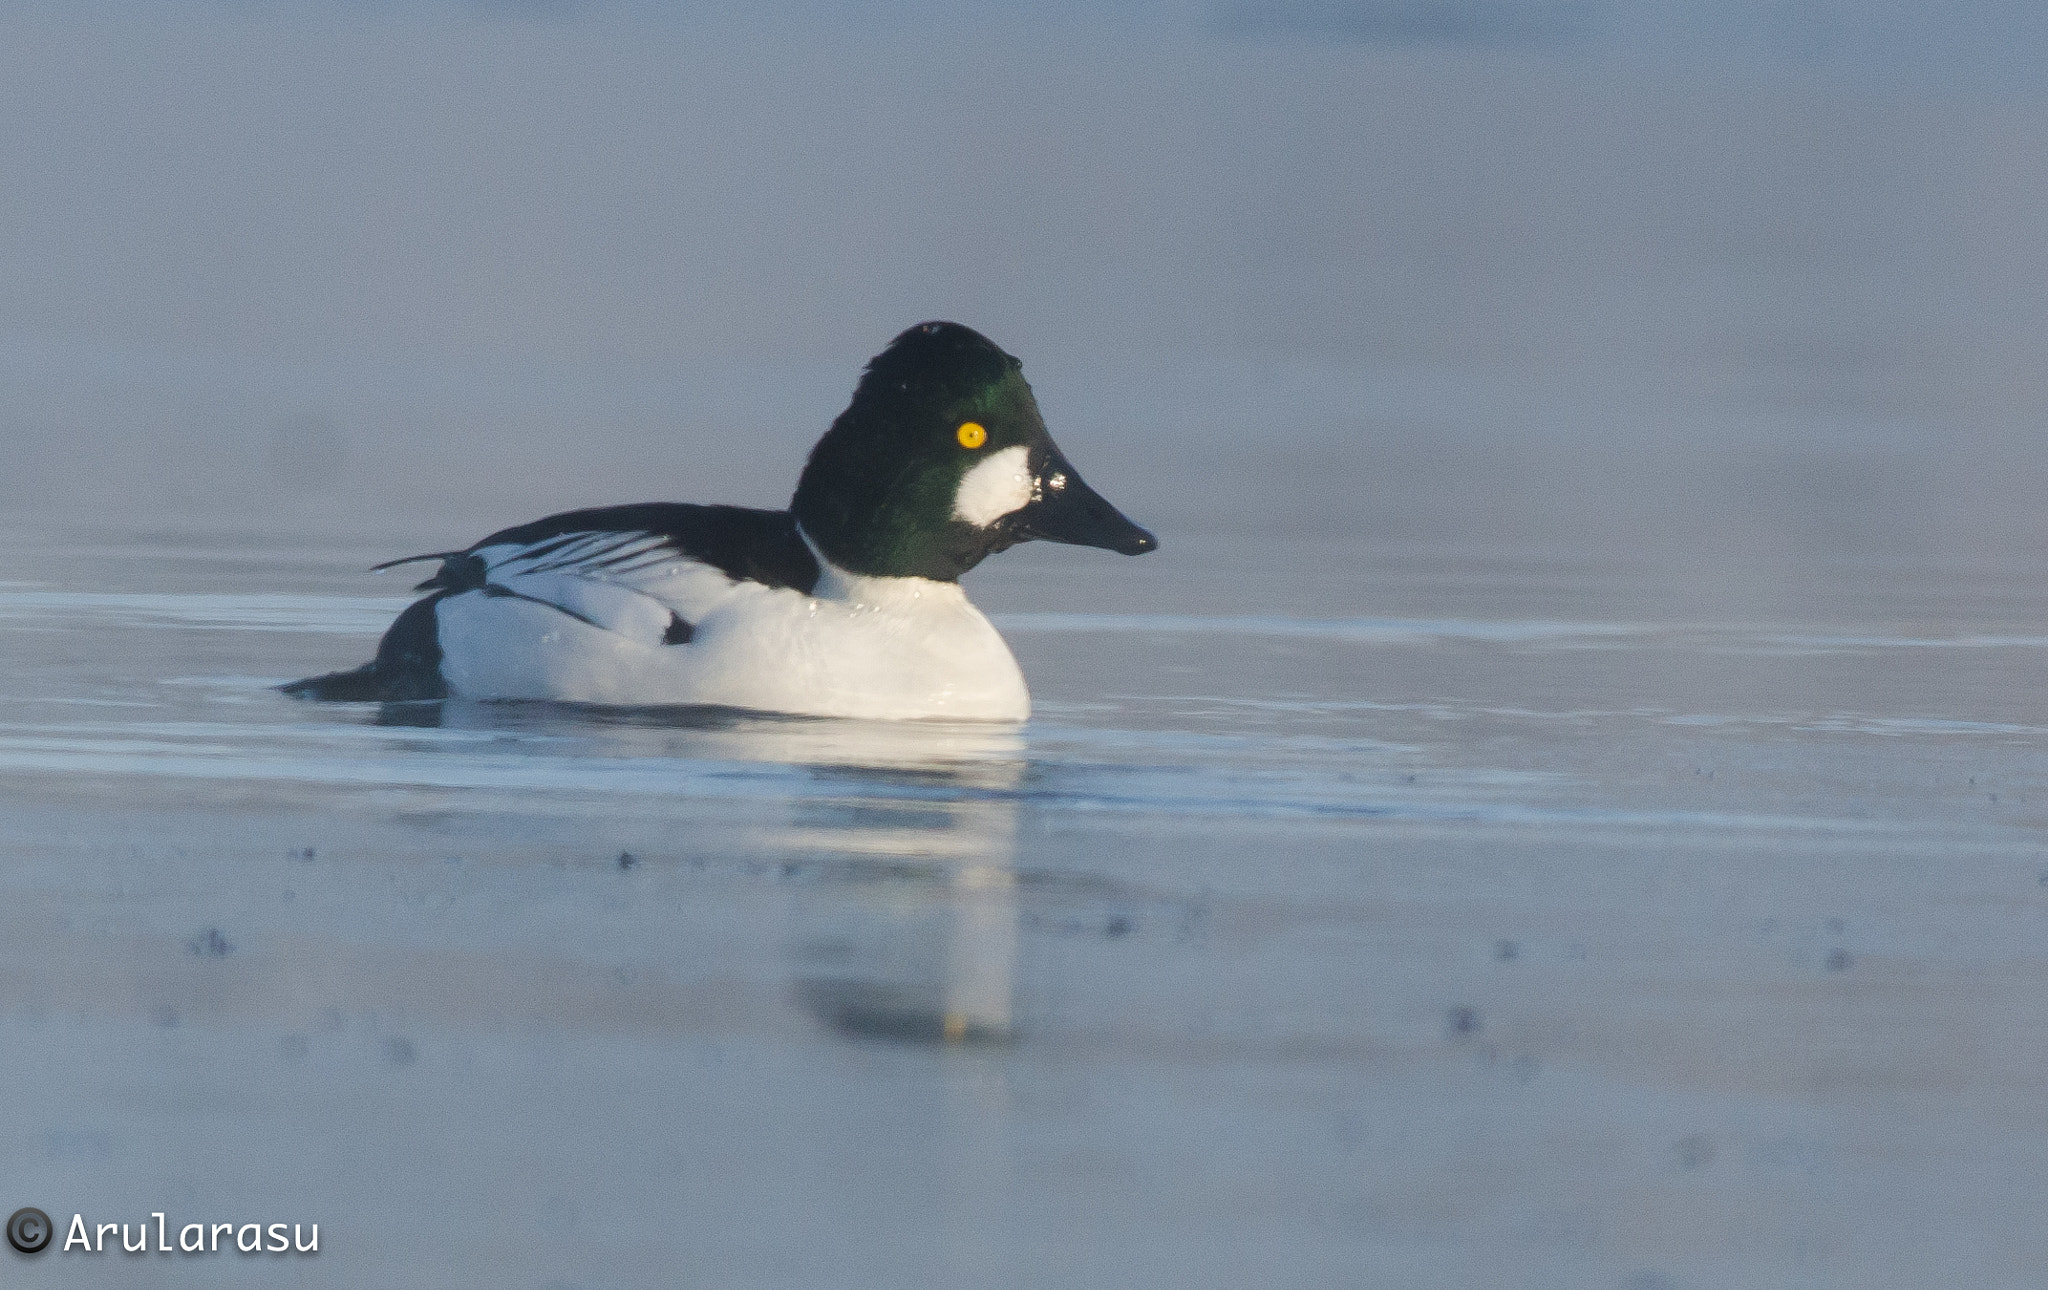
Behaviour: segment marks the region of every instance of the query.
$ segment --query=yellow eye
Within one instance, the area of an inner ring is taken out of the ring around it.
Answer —
[[[956,438],[962,447],[970,450],[979,448],[986,443],[988,436],[986,429],[982,425],[970,421],[960,425],[956,432]]]

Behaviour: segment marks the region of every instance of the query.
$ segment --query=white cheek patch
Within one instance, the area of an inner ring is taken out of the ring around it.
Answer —
[[[998,451],[969,470],[962,478],[957,491],[953,511],[953,518],[984,528],[1027,504],[1032,498],[1034,487],[1028,468],[1028,448],[1020,445]]]

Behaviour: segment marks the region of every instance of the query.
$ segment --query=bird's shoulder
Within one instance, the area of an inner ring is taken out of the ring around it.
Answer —
[[[573,510],[497,531],[462,551],[437,553],[443,568],[421,585],[422,590],[468,591],[511,576],[560,575],[628,584],[672,571],[679,563],[715,570],[729,580],[811,593],[817,582],[820,569],[790,512],[731,506],[659,502]]]

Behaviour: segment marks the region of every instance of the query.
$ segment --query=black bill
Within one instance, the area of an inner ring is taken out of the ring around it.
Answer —
[[[1015,540],[1041,540],[1100,548],[1128,555],[1138,555],[1157,549],[1157,538],[1132,522],[1085,483],[1062,455],[1054,448],[1039,469],[1034,499],[1006,519]]]

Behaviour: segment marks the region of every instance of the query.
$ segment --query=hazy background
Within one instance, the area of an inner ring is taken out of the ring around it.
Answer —
[[[447,545],[555,508],[652,498],[782,504],[808,446],[843,404],[862,362],[904,324],[941,315],[979,326],[1025,360],[1055,430],[1093,482],[1172,539],[1202,535],[1624,555],[1765,587],[1842,556],[1931,561],[2031,558],[2043,546],[2042,341],[2048,316],[2048,19],[2030,5],[1427,0],[903,6],[880,18],[850,4],[775,4],[732,14],[649,3],[533,3],[111,4],[0,7],[0,501],[14,516],[325,532]]]

